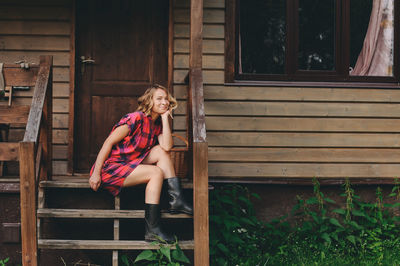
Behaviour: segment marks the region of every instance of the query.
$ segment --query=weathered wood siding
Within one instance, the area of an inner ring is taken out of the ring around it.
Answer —
[[[207,136],[209,144],[209,170],[210,178],[248,178],[252,179],[273,178],[341,178],[345,177],[358,178],[391,178],[400,176],[400,91],[396,89],[302,88],[293,87],[231,86],[224,86],[224,0],[204,2],[204,54],[203,61]],[[181,103],[174,121],[174,128],[181,131],[185,129],[185,107],[186,87],[182,84],[188,68],[189,11],[185,0],[176,0],[175,5],[175,42],[174,83],[175,94]]]
[[[68,0],[41,0],[37,1],[21,0],[2,0],[0,3],[0,62],[13,63],[24,59],[30,63],[39,63],[39,55],[53,55],[54,64],[53,73],[53,169],[54,174],[66,174],[67,166],[68,117],[69,107],[69,82],[70,38],[72,1]],[[15,93],[14,104],[30,105],[33,89],[25,92],[20,91]],[[10,135],[11,140],[18,140],[22,138],[25,129],[14,125]]]

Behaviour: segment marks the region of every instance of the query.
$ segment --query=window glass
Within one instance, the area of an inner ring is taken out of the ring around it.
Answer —
[[[239,73],[250,73],[257,74],[261,73],[272,74],[283,74],[285,70],[286,24],[286,0],[256,0],[252,1],[246,0],[241,0],[240,5],[239,64]]]
[[[336,0],[325,0],[321,1],[317,0],[299,0],[299,8],[298,12],[299,16],[299,46],[298,61],[299,69],[304,70],[335,70],[335,36]]]

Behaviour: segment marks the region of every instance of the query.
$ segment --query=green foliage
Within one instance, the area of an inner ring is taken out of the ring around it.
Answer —
[[[235,185],[220,187],[210,193],[210,245],[211,265],[314,265],[325,264],[353,265],[357,264],[368,265],[400,264],[400,218],[394,214],[399,212],[400,202],[396,202],[400,197],[400,185],[397,179],[391,192],[388,196],[393,203],[387,203],[381,188],[377,187],[375,200],[371,202],[363,201],[355,192],[348,179],[343,186],[342,200],[335,201],[326,196],[321,192],[319,182],[314,178],[314,195],[306,200],[297,195],[297,202],[290,215],[285,216],[267,223],[259,222],[254,214],[254,210],[250,200],[253,195],[245,188]]]
[[[161,265],[174,266],[178,266],[187,264],[191,264],[189,260],[183,252],[179,245],[177,239],[174,244],[169,244],[161,239],[158,241],[152,242],[152,245],[157,245],[160,247],[157,249],[149,250],[145,250],[138,255],[134,261],[131,261],[126,255],[122,255],[121,258],[122,263],[126,266],[135,265],[152,265],[156,266]],[[176,249],[172,249],[173,246]]]
[[[9,258],[5,258],[5,259],[0,260],[0,266],[6,266],[9,261]]]

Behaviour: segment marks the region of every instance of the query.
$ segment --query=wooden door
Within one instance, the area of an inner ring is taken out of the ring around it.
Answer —
[[[76,30],[77,34],[76,69],[77,82],[76,89],[75,136],[75,172],[87,172],[94,162],[102,144],[108,135],[112,127],[124,114],[135,111],[137,106],[137,99],[152,82],[167,86],[168,68],[168,0],[90,0],[88,1],[77,1],[77,13]]]

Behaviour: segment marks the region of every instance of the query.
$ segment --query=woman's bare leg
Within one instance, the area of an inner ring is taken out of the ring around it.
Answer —
[[[135,185],[147,183],[145,194],[145,203],[154,204],[159,204],[160,196],[161,191],[163,182],[164,175],[162,170],[157,166],[152,165],[140,164],[134,170],[125,180],[122,187],[136,186]]]
[[[156,164],[162,170],[165,179],[169,178],[174,177],[176,176],[174,166],[170,158],[170,154],[163,149],[162,149],[160,145],[158,145],[153,147],[148,155],[142,162],[144,164]]]

